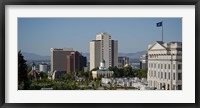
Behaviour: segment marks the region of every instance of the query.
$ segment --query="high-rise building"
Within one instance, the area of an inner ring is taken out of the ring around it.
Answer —
[[[104,60],[105,60],[105,67],[108,68],[109,66],[114,67],[114,66],[118,66],[118,41],[116,40],[111,40],[111,35],[110,35],[107,33],[103,33],[96,35],[96,40],[92,40],[90,43],[90,70],[99,66],[101,61]]]
[[[66,63],[67,66],[66,71],[67,69],[67,73],[73,72],[84,71],[84,67],[86,67],[86,62],[87,64],[86,57],[82,56],[83,55],[78,52],[78,51],[74,51],[69,54],[71,55],[67,55],[67,65]]]
[[[55,70],[58,71],[64,71],[66,72],[67,67],[66,63],[67,65],[67,61],[66,59],[67,55],[70,55],[73,50],[72,48],[51,48],[51,71],[54,72]]]
[[[129,59],[129,57],[124,56],[122,57],[118,57],[118,68],[124,68],[125,66],[130,64]]]
[[[166,43],[159,41],[149,45],[148,48],[148,73],[147,78],[148,82],[148,86],[152,87],[156,87],[157,89],[172,90],[182,90],[182,42],[174,42]]]
[[[146,53],[144,56],[143,54],[140,58],[140,69],[147,69],[148,67],[148,57]]]

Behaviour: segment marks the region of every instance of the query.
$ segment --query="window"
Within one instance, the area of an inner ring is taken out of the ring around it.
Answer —
[[[156,64],[154,64],[154,68],[156,68]]]
[[[175,80],[175,73],[173,73],[173,80]]]
[[[162,70],[163,66],[161,63],[161,68]]]
[[[151,77],[151,72],[149,70],[149,77]]]
[[[178,85],[178,90],[182,90],[182,85]]]
[[[179,70],[183,69],[181,68],[181,64],[178,64],[178,70]]]
[[[168,64],[168,69],[170,69],[170,64]]]
[[[165,70],[167,68],[165,63]]]
[[[161,72],[161,78],[163,78],[163,72]]]
[[[156,77],[156,71],[154,71],[154,77]]]
[[[167,76],[166,73],[165,71],[165,73],[165,80]]]
[[[158,72],[158,78],[160,78],[160,72]]]
[[[178,80],[182,80],[182,73],[178,73]]]
[[[170,81],[170,73],[168,73],[168,78]]]
[[[158,64],[158,70],[160,68],[160,64]]]
[[[172,90],[175,90],[175,86],[174,84]]]
[[[175,64],[173,64],[173,69],[175,69]]]

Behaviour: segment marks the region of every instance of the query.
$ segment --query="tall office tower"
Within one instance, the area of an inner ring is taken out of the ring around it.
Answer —
[[[118,57],[118,68],[124,68],[125,66],[130,64],[129,59],[129,57],[124,56],[122,57]]]
[[[71,55],[67,55],[67,65],[66,63],[67,66],[66,71],[67,69],[67,73],[74,72],[75,72],[75,74],[79,71],[83,71],[84,69],[85,66],[86,68],[86,57],[82,56],[78,51],[74,51],[69,54]]]
[[[80,70],[84,70],[85,67],[87,67],[87,57],[86,57],[81,54],[80,59],[79,57],[80,61],[80,65],[79,63],[80,69]]]
[[[69,56],[73,50],[72,48],[51,48],[51,71],[55,72],[53,71],[57,70],[55,71],[66,71],[67,65],[66,67],[67,62],[66,58],[68,54]]]
[[[164,43],[160,41],[158,41],[153,44],[150,44],[148,47],[148,73],[147,78],[148,82],[148,86],[152,87],[156,87],[157,89],[172,90],[182,90],[182,42],[176,42]]]
[[[111,40],[111,35],[110,35],[107,33],[101,33],[96,36],[96,40],[92,40],[90,43],[90,70],[99,66],[101,61],[104,60],[105,60],[105,66],[107,69],[110,65],[112,67],[117,66],[118,68],[118,41],[116,40]]]
[[[140,58],[140,69],[147,69],[148,67],[148,59],[147,61],[148,57],[146,53],[144,56],[143,54]]]

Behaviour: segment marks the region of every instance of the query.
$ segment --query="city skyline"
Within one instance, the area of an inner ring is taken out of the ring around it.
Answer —
[[[50,48],[73,48],[73,49],[81,52],[88,53],[89,51],[89,42],[95,39],[96,35],[103,32],[111,34],[113,40],[118,40],[119,44],[119,52],[130,53],[139,51],[146,50],[148,46],[147,45],[153,42],[161,40],[162,32],[160,27],[156,27],[156,23],[163,21],[164,31],[164,42],[178,41],[182,42],[182,18],[18,18],[18,49],[26,52],[38,54],[44,56],[50,56]]]

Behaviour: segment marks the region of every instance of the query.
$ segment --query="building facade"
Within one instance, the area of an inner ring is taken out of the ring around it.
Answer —
[[[66,59],[67,55],[70,55],[73,50],[72,48],[51,48],[51,71],[54,72],[55,70],[58,71],[66,71],[67,67],[66,63],[67,65],[67,61]]]
[[[56,80],[54,79],[58,79],[64,76],[65,74],[66,76],[66,71],[59,71],[55,70],[52,74],[52,78],[50,79]]]
[[[28,71],[28,75],[27,75],[30,80],[39,79],[41,78],[40,74],[37,70],[36,72],[36,66],[34,62],[33,61],[32,68],[32,69],[29,73]]]
[[[143,54],[140,58],[140,69],[147,69],[148,67],[148,57],[146,53],[144,56]]]
[[[123,68],[127,65],[130,65],[129,58],[129,57],[124,56],[122,57],[118,57],[118,68]]]
[[[66,71],[67,69],[67,73],[73,72],[84,71],[84,67],[86,67],[86,62],[87,64],[86,57],[82,56],[83,55],[78,52],[78,51],[74,51],[72,52],[68,55],[67,56],[67,65],[66,63],[67,66]]]
[[[114,40],[111,40],[111,35],[110,35],[107,33],[101,33],[96,36],[96,40],[92,40],[90,43],[90,70],[91,70],[99,66],[102,59],[105,60],[106,63],[105,66],[107,69],[110,65],[111,67],[118,66],[118,41]]]
[[[99,78],[104,77],[104,78],[107,77],[105,78],[113,77],[111,76],[115,73],[112,71],[107,70],[107,68],[105,66],[105,60],[102,60],[99,67],[99,70],[93,71],[92,72],[92,76],[93,78],[97,78],[101,77]]]
[[[177,42],[163,43],[162,41],[158,41],[154,43],[149,45],[148,48],[148,76],[147,74],[148,86],[150,87],[154,87],[158,89],[169,90],[182,90],[182,42]]]
[[[39,66],[39,71],[42,72],[48,72],[48,64],[45,63],[41,63]]]

